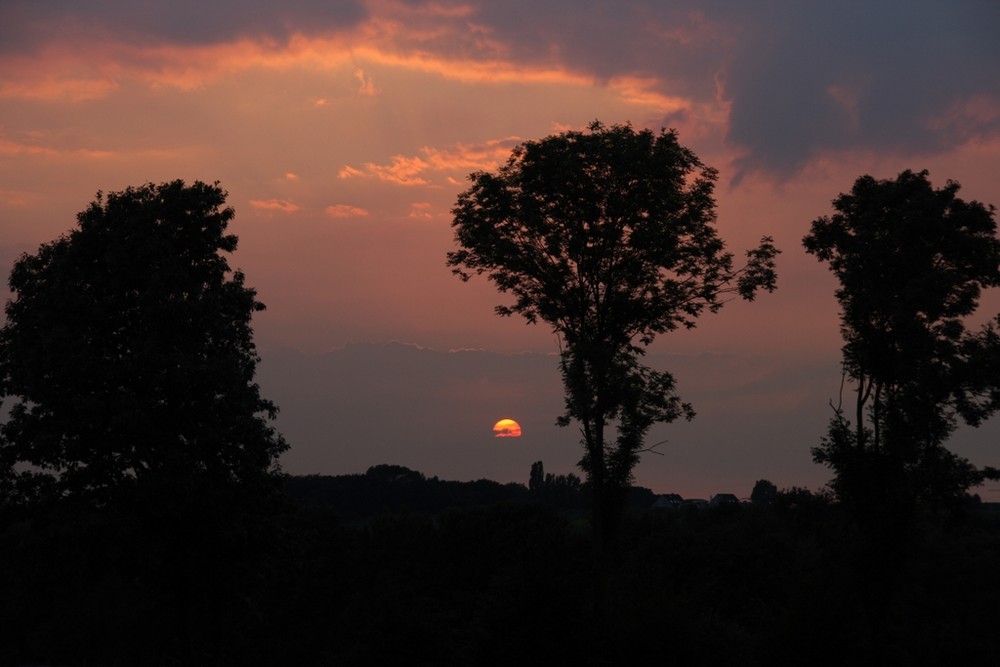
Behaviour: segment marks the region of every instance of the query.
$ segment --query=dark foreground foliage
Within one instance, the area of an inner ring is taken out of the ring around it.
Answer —
[[[2,515],[0,563],[1,664],[106,665],[372,665],[693,664],[995,664],[1000,656],[994,609],[1000,586],[1000,514],[975,505],[958,514],[923,516],[898,540],[880,540],[855,529],[851,519],[824,498],[800,490],[782,493],[770,504],[628,511],[618,540],[598,569],[585,512],[541,503],[523,486],[517,497],[492,504],[457,506],[435,512],[386,511],[348,516],[330,502],[300,502],[238,534],[226,534],[221,520],[213,536],[191,531],[185,543],[162,543],[156,526],[135,525],[106,514],[48,515],[44,520]]]

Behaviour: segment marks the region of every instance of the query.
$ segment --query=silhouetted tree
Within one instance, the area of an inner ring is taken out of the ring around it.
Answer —
[[[833,200],[835,215],[816,219],[803,242],[807,251],[828,264],[841,283],[835,294],[841,306],[844,374],[855,384],[854,425],[837,405],[827,438],[813,452],[815,460],[835,470],[834,488],[841,499],[860,505],[862,512],[873,513],[886,506],[898,517],[906,514],[914,502],[955,498],[988,474],[942,447],[956,426],[958,417],[975,426],[995,411],[1000,402],[1000,339],[995,321],[977,332],[968,332],[965,320],[976,311],[983,288],[1000,286],[1000,248],[992,206],[957,198],[959,184],[949,181],[943,189],[933,189],[926,172],[903,171],[895,180],[877,180],[868,175],[857,179],[851,191]]]
[[[520,145],[497,173],[477,172],[470,175],[471,187],[460,195],[453,213],[457,250],[448,253],[447,263],[462,280],[484,272],[500,291],[514,294],[514,304],[495,308],[499,315],[520,314],[532,323],[542,320],[552,326],[560,339],[566,411],[558,423],[580,422],[584,455],[580,463],[595,501],[595,526],[600,535],[611,533],[647,432],[654,423],[693,417],[693,409],[677,397],[672,374],[644,367],[638,360],[655,335],[681,327],[690,328],[704,311],[715,312],[731,294],[751,300],[758,289],[775,287],[774,257],[778,252],[768,237],[747,254],[747,265],[736,269],[715,229],[714,184],[718,174],[677,142],[676,132],[635,131],[630,125],[605,126],[595,121],[586,132],[566,132]],[[605,432],[615,422],[618,436],[612,440]]]
[[[277,413],[274,404],[262,398],[254,378],[257,360],[250,324],[252,313],[264,309],[240,271],[231,272],[223,253],[235,251],[237,238],[224,232],[235,212],[224,206],[226,193],[216,185],[177,181],[102,195],[78,216],[78,228],[17,261],[8,281],[14,297],[6,306],[7,321],[0,333],[0,387],[4,396],[17,397],[2,431],[0,458],[7,473],[5,492],[22,498],[80,496],[100,505],[123,488],[178,478],[205,477],[219,483],[255,483],[275,472],[276,458],[287,446],[267,421]],[[11,472],[17,463],[28,463],[32,468]]]
[[[421,483],[426,481],[425,474],[410,469],[404,466],[391,464],[379,464],[374,466],[369,467],[365,474],[370,479],[391,483],[408,484]]]
[[[279,486],[278,455],[288,447],[270,424],[277,409],[262,397],[253,378],[258,360],[250,324],[252,314],[264,308],[240,271],[231,271],[224,254],[236,250],[237,237],[224,233],[235,212],[225,205],[226,193],[217,185],[176,181],[101,195],[77,216],[77,228],[17,260],[8,280],[14,297],[6,306],[7,322],[0,331],[0,393],[14,402],[0,432],[0,503],[19,508],[23,521],[65,523],[44,549],[64,548],[95,567],[81,586],[111,599],[117,616],[103,623],[93,614],[82,615],[79,627],[110,634],[85,639],[94,650],[125,651],[116,660],[133,661],[121,641],[140,651],[162,651],[188,661],[195,634],[226,634],[241,626],[249,591],[239,588],[260,572],[251,563],[261,516],[271,513]],[[87,531],[116,535],[107,541],[88,539]],[[52,608],[66,605],[54,597]]]
[[[545,483],[545,474],[542,460],[533,463],[531,467],[528,487],[531,492],[540,491]]]
[[[765,505],[773,503],[778,494],[777,486],[768,480],[762,479],[756,482],[752,490],[750,498],[752,503]]]

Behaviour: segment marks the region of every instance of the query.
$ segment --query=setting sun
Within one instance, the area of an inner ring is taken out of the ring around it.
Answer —
[[[521,437],[522,433],[521,426],[514,419],[504,418],[497,422],[492,428],[496,438],[517,437]]]

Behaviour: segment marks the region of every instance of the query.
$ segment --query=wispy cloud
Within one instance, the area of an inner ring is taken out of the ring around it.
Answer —
[[[900,3],[816,3],[792,9],[781,3],[769,10],[729,3],[660,2],[637,0],[615,11],[580,10],[568,0],[489,3],[482,0],[346,0],[336,3],[293,0],[274,6],[254,1],[252,10],[232,12],[227,2],[217,5],[181,0],[168,6],[156,3],[136,14],[125,0],[109,0],[85,9],[69,3],[20,3],[15,11],[0,11],[0,98],[83,102],[145,87],[194,91],[229,75],[243,71],[338,70],[358,81],[341,92],[369,96],[380,92],[372,73],[387,70],[427,74],[476,86],[507,85],[607,90],[653,124],[682,116],[697,127],[721,127],[728,148],[742,152],[741,168],[791,176],[818,156],[861,149],[918,156],[945,151],[955,144],[1000,135],[1000,125],[988,110],[1000,101],[998,78],[983,75],[999,64],[991,27],[1000,21],[1000,6],[995,3],[920,3],[906,7],[907,21],[899,23]],[[421,184],[402,164],[390,164],[381,178],[407,185]],[[335,92],[308,98],[311,104],[334,103]]]
[[[494,169],[509,157],[512,150],[521,140],[515,136],[506,138],[491,140],[478,144],[457,144],[449,148],[422,147],[418,156],[409,156],[399,155],[393,156],[388,164],[364,163],[361,169],[346,165],[338,173],[339,178],[372,177],[402,186],[413,186],[430,185],[429,173],[459,172],[463,174],[469,171]],[[450,174],[445,178],[447,182],[452,184],[461,182]]]
[[[20,141],[6,138],[0,131],[0,155],[60,159],[80,158],[85,159],[106,159],[115,156],[115,152],[101,149],[56,147],[33,141]]]
[[[369,215],[369,211],[363,208],[358,207],[346,204],[335,204],[326,207],[325,214],[330,217],[335,218],[365,217]]]
[[[253,199],[248,202],[256,209],[267,211],[276,211],[284,213],[294,213],[302,209],[300,206],[289,201],[280,199],[257,200]]]
[[[411,204],[409,218],[420,220],[428,220],[433,219],[432,206],[430,202],[415,202]]]
[[[355,77],[359,83],[358,93],[367,96],[373,96],[377,95],[379,91],[375,85],[370,75],[366,73],[363,69],[357,68],[355,71]]]
[[[443,171],[489,170],[495,168],[509,157],[514,147],[522,141],[519,137],[511,137],[491,140],[478,144],[456,144],[452,149],[438,149],[430,147],[425,147],[420,150],[425,155],[432,169]]]
[[[419,175],[431,166],[419,157],[409,157],[398,155],[391,158],[390,164],[382,165],[371,163],[364,163],[361,170],[348,166],[343,167],[338,175],[343,179],[361,176],[372,176],[384,181],[404,186],[428,185],[428,181]]]
[[[674,95],[670,95],[660,92],[666,87],[662,81],[655,77],[641,77],[628,75],[611,78],[608,85],[611,89],[617,92],[622,99],[628,103],[652,108],[661,114],[666,115],[689,109],[693,106],[693,102],[690,98]]]

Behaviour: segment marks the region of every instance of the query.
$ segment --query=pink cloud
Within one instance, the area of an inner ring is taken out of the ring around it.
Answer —
[[[455,171],[484,170],[494,169],[500,164],[506,161],[514,147],[522,141],[517,137],[509,137],[504,139],[489,140],[481,144],[476,145],[456,144],[454,148],[445,150],[426,147],[421,149],[434,169],[444,171]]]
[[[359,82],[359,87],[358,92],[363,95],[368,96],[373,96],[377,95],[379,91],[375,85],[370,75],[360,68],[355,69],[355,77]]]
[[[942,130],[960,136],[976,136],[978,132],[977,128],[997,126],[1000,122],[1000,101],[985,95],[976,95],[956,101],[944,112],[932,118],[926,123],[927,127],[933,130]]]
[[[373,176],[381,180],[405,186],[427,185],[428,181],[419,175],[431,165],[418,157],[409,157],[398,155],[393,157],[388,165],[380,165],[373,163],[363,163],[364,170],[360,170],[350,166],[343,167],[337,176],[342,179],[360,176]]]
[[[369,215],[369,211],[360,207],[344,204],[336,204],[326,207],[325,212],[329,217],[335,218],[364,217]]]
[[[51,41],[38,56],[9,58],[0,62],[0,97],[79,101],[105,97],[121,89],[129,78],[154,88],[166,86],[189,91],[199,89],[230,74],[254,69],[275,70],[353,67],[361,95],[375,95],[378,91],[369,72],[355,64],[361,62],[439,75],[449,79],[481,84],[497,83],[594,85],[595,77],[570,72],[563,67],[516,62],[506,53],[510,48],[488,38],[489,29],[469,26],[463,17],[471,11],[468,7],[433,7],[422,13],[422,26],[393,19],[399,8],[377,14],[348,32],[312,37],[296,31],[280,46],[267,39],[238,38],[209,44],[188,44],[175,42],[129,43],[109,33],[91,43]],[[326,97],[309,98],[316,107],[330,104]]]
[[[411,209],[408,217],[412,219],[427,220],[432,219],[433,215],[431,211],[432,205],[428,202],[415,202],[411,204]]]
[[[259,210],[272,211],[279,211],[285,213],[294,213],[302,209],[300,206],[286,200],[273,199],[267,200],[250,200],[249,203],[255,208]]]
[[[350,166],[344,166],[338,173],[338,178],[345,179],[360,176],[364,176],[366,173]]]
[[[57,148],[41,144],[36,141],[27,142],[8,139],[0,132],[0,155],[9,156],[25,156],[61,159],[75,158],[94,159],[105,159],[115,156],[114,152],[106,150],[82,148],[71,149],[65,148]]]
[[[657,112],[666,115],[689,109],[692,105],[692,100],[682,97],[663,94],[656,89],[663,88],[663,82],[655,77],[638,77],[625,75],[613,78],[609,83],[609,88],[614,91],[627,103],[639,106],[653,107]]]
[[[464,174],[470,171],[494,169],[508,158],[512,150],[521,140],[516,137],[491,140],[475,145],[459,144],[447,149],[424,147],[420,149],[421,156],[409,156],[399,155],[393,156],[388,164],[364,163],[362,170],[348,165],[343,167],[338,174],[338,178],[370,177],[404,186],[430,185],[430,181],[426,177],[427,172],[459,172]],[[453,185],[460,182],[449,174],[445,179]]]

